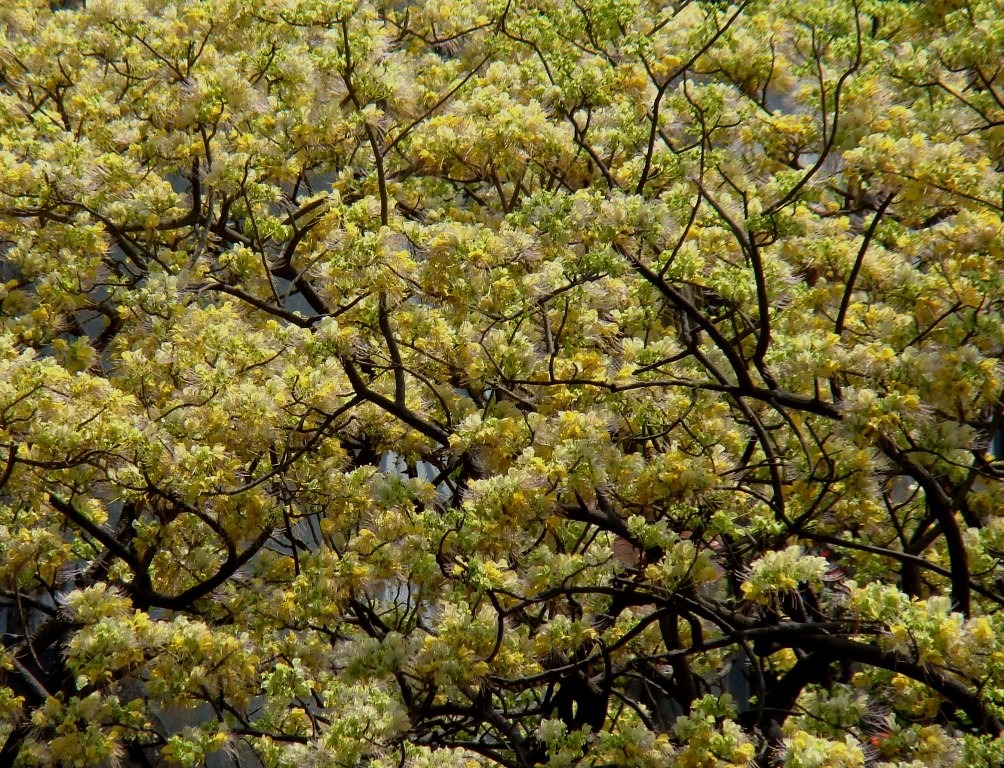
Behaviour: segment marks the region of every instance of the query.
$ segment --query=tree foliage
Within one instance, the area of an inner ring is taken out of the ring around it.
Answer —
[[[1004,761],[1004,472],[990,445],[1004,418],[1004,183],[1004,6],[999,2],[560,0],[396,3],[379,0],[90,0],[55,7],[46,0],[15,0],[0,8],[0,593],[5,631],[0,664],[0,765],[535,766],[992,766]]]

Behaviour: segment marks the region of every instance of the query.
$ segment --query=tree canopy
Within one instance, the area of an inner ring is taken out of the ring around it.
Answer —
[[[749,0],[738,3],[655,0],[261,0],[15,0],[0,7],[0,734],[0,766],[627,766],[840,768],[1000,765],[1004,759],[1004,469],[1001,445],[1004,331],[1004,5],[1001,1]]]

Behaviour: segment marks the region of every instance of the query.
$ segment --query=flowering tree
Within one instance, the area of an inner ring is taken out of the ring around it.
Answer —
[[[0,10],[0,567],[0,766],[192,765],[289,766],[996,766],[1004,759],[1004,472],[990,442],[1004,420],[1004,198],[1004,5],[998,0],[917,3],[853,0],[431,2],[179,0],[14,0]]]

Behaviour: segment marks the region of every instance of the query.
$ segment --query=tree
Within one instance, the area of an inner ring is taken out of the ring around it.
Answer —
[[[19,0],[0,9],[0,298],[0,600],[5,633],[0,665],[0,765],[221,765],[993,766],[1004,760],[1004,471],[990,444],[1004,419],[1004,185],[1004,7],[999,0],[912,3],[857,0],[431,2],[240,0]]]

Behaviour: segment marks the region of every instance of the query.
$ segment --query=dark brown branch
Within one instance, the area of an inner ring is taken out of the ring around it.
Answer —
[[[310,328],[317,323],[315,318],[306,318],[262,300],[238,288],[219,283],[196,287],[196,290],[201,291],[206,290],[224,293],[235,297],[248,304],[269,314],[273,315],[301,328]]]
[[[342,356],[340,359],[347,376],[357,395],[377,405],[418,431],[444,446],[449,445],[449,433],[439,426],[422,418],[409,409],[401,406],[396,402],[373,390],[364,382],[354,362],[346,356]]]
[[[805,538],[834,546],[857,550],[889,558],[899,562],[904,566],[910,566],[918,571],[927,570],[946,578],[951,579],[951,571],[940,566],[926,558],[913,554],[878,546],[861,543],[826,534],[803,530],[799,530],[798,535]],[[980,586],[976,582],[971,582],[970,587],[972,591],[1004,607],[1004,596],[998,593]]]
[[[966,616],[970,615],[971,607],[970,573],[968,553],[960,526],[954,515],[954,505],[952,499],[934,476],[905,451],[898,448],[893,440],[881,434],[878,439],[879,447],[923,488],[931,512],[935,515],[941,528],[948,552],[951,576],[951,595],[955,608]]]
[[[856,281],[861,268],[863,264],[863,260],[876,231],[879,223],[895,196],[894,192],[886,197],[877,210],[864,235],[862,242],[848,278],[835,323],[835,335],[842,336],[847,313]]]
[[[175,596],[144,590],[133,590],[132,596],[150,606],[176,610],[190,609],[195,601],[204,597],[229,580],[236,572],[259,552],[274,532],[270,529],[265,529],[258,536],[244,551],[238,554],[233,549],[227,559],[218,571],[207,579]]]
[[[865,664],[898,673],[924,684],[947,699],[954,706],[965,714],[974,728],[979,732],[998,737],[1004,733],[1004,727],[998,717],[991,712],[986,703],[964,685],[943,673],[917,663],[911,662],[892,652],[883,650],[875,646],[840,637],[817,634],[794,638],[790,645],[806,650],[817,651],[831,657]]]
[[[386,294],[381,292],[379,299],[378,320],[380,329],[388,348],[395,379],[395,404],[402,409],[406,407],[406,386],[405,371],[399,348],[394,336],[393,329],[390,322]]]
[[[137,574],[143,570],[141,565],[132,553],[122,545],[112,533],[96,524],[79,511],[70,503],[51,493],[49,499],[51,505],[71,522],[90,536],[95,539],[126,564]]]

